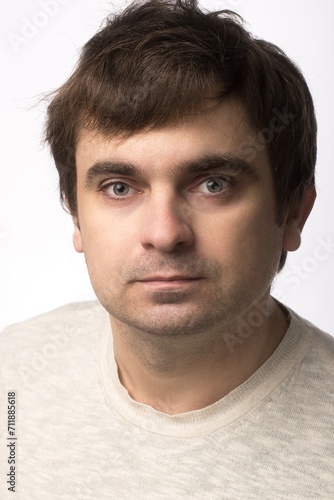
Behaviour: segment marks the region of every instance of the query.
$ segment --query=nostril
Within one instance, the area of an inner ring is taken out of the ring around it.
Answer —
[[[155,248],[160,251],[166,252],[170,252],[174,250],[176,246],[183,246],[183,247],[192,245],[194,238],[193,231],[189,224],[185,223],[185,222],[173,219],[167,220],[156,220],[154,223],[152,220],[145,225],[141,232],[141,244],[144,246],[150,246]]]

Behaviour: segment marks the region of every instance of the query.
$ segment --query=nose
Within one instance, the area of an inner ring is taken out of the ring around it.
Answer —
[[[141,245],[146,249],[153,248],[161,252],[165,252],[169,253],[173,251],[177,248],[188,248],[194,243],[194,236],[190,221],[190,216],[189,211],[185,205],[185,201],[180,199],[175,195],[160,192],[150,196],[150,200],[145,204],[140,236]]]

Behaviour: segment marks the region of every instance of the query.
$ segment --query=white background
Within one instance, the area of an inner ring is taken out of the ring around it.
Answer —
[[[12,2],[2,2],[0,9],[1,35],[1,155],[0,178],[0,329],[8,324],[20,321],[72,301],[88,300],[94,297],[87,275],[83,257],[74,251],[71,240],[72,228],[70,217],[59,207],[56,171],[48,152],[41,142],[44,113],[44,104],[35,105],[42,94],[58,87],[70,74],[77,59],[78,50],[95,32],[105,16],[115,8],[130,2],[93,0],[17,0]],[[276,282],[274,294],[300,314],[334,335],[333,290],[334,265],[333,142],[333,124],[334,108],[332,95],[334,87],[333,50],[334,46],[334,2],[327,0],[308,1],[302,0],[244,0],[216,1],[203,0],[201,4],[211,10],[227,8],[234,10],[244,17],[253,33],[278,45],[301,66],[314,98],[319,126],[319,148],[317,168],[318,200],[304,232],[302,247],[289,257],[287,266]]]

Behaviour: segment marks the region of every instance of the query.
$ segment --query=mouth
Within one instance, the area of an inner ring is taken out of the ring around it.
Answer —
[[[151,276],[147,278],[136,281],[141,285],[149,288],[160,289],[182,289],[191,287],[198,283],[203,278],[199,277],[179,275],[175,275],[165,276],[157,275],[155,276]]]
[[[198,280],[203,278],[191,276],[175,275],[168,276],[156,275],[158,276],[153,276],[143,279],[137,281],[147,283],[152,282],[168,282],[187,281],[193,281]]]

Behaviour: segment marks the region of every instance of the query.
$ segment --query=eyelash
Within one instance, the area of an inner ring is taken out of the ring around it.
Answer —
[[[198,183],[197,186],[193,191],[197,191],[199,187],[200,186],[205,183],[211,181],[221,181],[228,184],[228,186],[224,188],[220,191],[216,193],[212,192],[208,193],[201,193],[207,196],[214,197],[222,196],[228,192],[231,189],[232,185],[232,179],[225,176],[213,175],[213,176],[202,178],[201,182]]]
[[[212,175],[212,176],[201,178],[199,183],[198,179],[196,183],[196,188],[191,189],[190,192],[198,192],[198,189],[203,183],[216,180],[227,182],[228,186],[220,191],[216,193],[201,193],[205,196],[216,197],[222,196],[228,192],[232,187],[234,183],[232,178],[224,176]],[[115,195],[113,196],[107,193],[107,191],[109,188],[118,184],[122,184],[129,187],[131,189],[133,189],[128,182],[118,179],[111,182],[104,184],[99,187],[98,191],[102,192],[103,195],[109,199],[118,200],[122,200],[120,199],[128,197],[126,196],[119,196]]]
[[[128,186],[131,190],[131,187],[128,182],[127,182],[120,180],[115,180],[113,181],[108,183],[101,186],[100,187],[98,190],[98,191],[102,192],[103,196],[104,196],[109,199],[117,200],[121,200],[122,198],[126,198],[126,196],[116,196],[118,195],[111,196],[111,195],[107,193],[107,191],[109,188],[118,184],[122,184]]]

